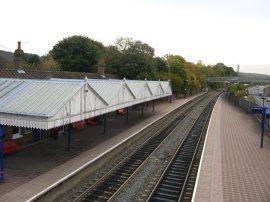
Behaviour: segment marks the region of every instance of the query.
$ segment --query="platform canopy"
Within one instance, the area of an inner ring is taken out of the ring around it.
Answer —
[[[44,129],[46,130],[100,115],[133,105],[172,95],[171,87],[169,81],[114,80],[93,80],[85,78],[85,80],[56,79],[44,80],[34,80],[10,79],[0,78],[0,125],[16,126],[29,128]]]

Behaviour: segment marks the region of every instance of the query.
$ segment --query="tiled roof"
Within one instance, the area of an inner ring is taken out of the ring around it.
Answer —
[[[92,79],[116,79],[118,78],[117,75],[110,74],[106,74],[106,76],[105,78],[100,75],[96,73],[80,72],[70,72],[54,71],[56,72],[50,71],[45,71],[29,70],[25,70],[21,71],[15,70],[1,69],[0,72],[0,78],[11,78],[30,79],[39,79],[46,80],[51,78],[55,78],[74,79],[83,79],[86,77]]]

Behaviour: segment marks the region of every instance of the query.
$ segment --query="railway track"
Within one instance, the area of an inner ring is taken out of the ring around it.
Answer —
[[[159,133],[154,135],[153,135],[146,140],[145,143],[138,147],[136,151],[132,152],[113,165],[106,174],[103,175],[93,182],[85,183],[80,189],[73,192],[72,199],[68,199],[68,201],[107,201],[114,200],[125,187],[132,178],[138,173],[142,166],[146,164],[146,163],[154,152],[158,150],[159,147],[161,147],[162,143],[166,141],[172,133],[177,133],[175,131],[183,121],[189,122],[192,127],[195,123],[195,119],[186,120],[188,115],[192,114],[193,109],[204,107],[205,104],[201,104],[208,98],[214,95],[209,94],[209,95],[200,97],[182,106],[162,121],[162,124],[157,124],[153,129]],[[158,127],[163,128],[161,131]]]
[[[205,127],[207,123],[208,118],[212,110],[213,102],[211,102],[203,111],[196,121],[193,127],[180,146],[173,156],[173,157],[163,173],[160,178],[147,200],[147,201],[151,202],[162,201],[191,201],[192,197],[192,190],[197,177],[192,172],[196,171],[196,168],[192,167],[194,161],[200,144],[203,145],[203,142],[200,142],[202,136],[205,131]]]
[[[90,186],[85,190],[78,196],[74,197],[74,201],[106,201],[110,199],[125,183],[132,175],[161,143],[185,117],[190,111],[188,108],[183,114],[176,118],[173,124],[169,125],[161,132],[157,135],[151,138],[142,146],[136,151],[124,159],[114,168],[95,183]]]

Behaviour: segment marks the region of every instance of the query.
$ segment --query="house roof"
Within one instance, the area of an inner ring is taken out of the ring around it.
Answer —
[[[82,72],[76,72],[56,71],[47,71],[27,70],[15,70],[5,69],[1,69],[0,72],[0,78],[11,78],[30,79],[37,79],[46,80],[51,78],[55,78],[74,79],[82,79],[86,77],[93,79],[118,79],[117,75],[111,74],[106,74],[106,78],[96,73]]]

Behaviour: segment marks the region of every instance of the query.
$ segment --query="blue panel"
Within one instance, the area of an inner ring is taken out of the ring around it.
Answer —
[[[251,110],[252,113],[255,114],[261,114],[262,112],[262,107],[252,107]]]
[[[0,138],[4,136],[4,127],[0,125]]]
[[[265,114],[266,114],[266,118],[270,118],[270,109],[266,109]]]

